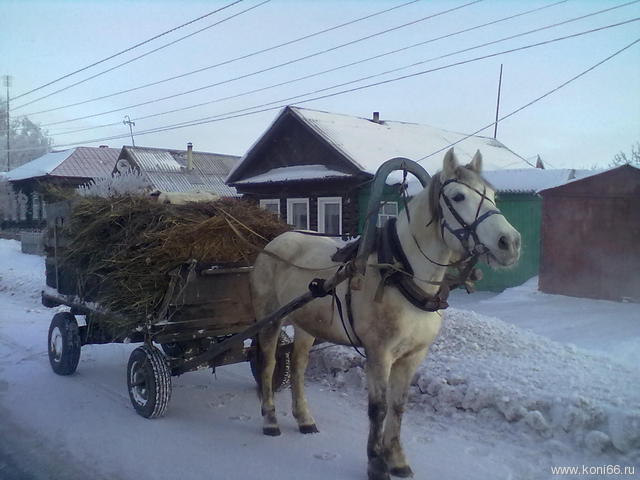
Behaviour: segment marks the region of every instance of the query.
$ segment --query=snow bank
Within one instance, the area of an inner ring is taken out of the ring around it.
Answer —
[[[446,313],[441,333],[413,380],[413,390],[410,397],[411,407],[447,416],[460,412],[467,412],[478,420],[492,423],[491,428],[509,428],[547,439],[556,438],[569,441],[594,453],[623,453],[640,459],[640,373],[605,356],[595,355],[571,345],[561,344],[493,318],[468,311],[449,309]],[[331,376],[331,383],[338,387],[365,388],[363,359],[349,347],[338,347],[319,351],[312,355],[311,372]]]

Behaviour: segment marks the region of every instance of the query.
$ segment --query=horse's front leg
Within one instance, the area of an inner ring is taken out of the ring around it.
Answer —
[[[372,353],[368,348],[366,369],[369,401],[368,412],[370,427],[367,447],[368,463],[368,480],[389,480],[389,473],[384,456],[383,441],[383,428],[388,406],[387,401],[387,392],[391,365],[391,361],[388,355]]]
[[[413,472],[409,466],[402,448],[400,435],[402,419],[410,383],[417,367],[422,361],[426,355],[427,347],[421,346],[393,362],[390,373],[388,398],[389,404],[389,413],[386,420],[383,439],[384,456],[391,475],[405,478],[413,476]]]

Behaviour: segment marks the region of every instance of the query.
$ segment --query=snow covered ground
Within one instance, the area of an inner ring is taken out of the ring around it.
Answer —
[[[135,345],[84,346],[77,373],[68,377],[57,376],[50,370],[46,350],[47,330],[53,311],[40,306],[39,293],[44,277],[43,258],[21,254],[17,241],[0,240],[0,479],[107,479],[111,480],[204,479],[366,479],[366,395],[361,358],[348,348],[319,346],[312,356],[308,383],[309,399],[321,434],[300,436],[289,411],[289,392],[282,392],[276,397],[283,435],[276,438],[263,437],[255,388],[248,366],[243,364],[174,377],[173,395],[166,418],[149,421],[138,416],[129,402],[125,378],[126,362]],[[453,293],[442,333],[414,379],[403,431],[404,443],[417,479],[461,479],[640,478],[640,305],[571,298],[540,294],[534,280],[498,295]],[[553,475],[552,467],[583,466],[591,473],[608,466],[635,467],[635,475]]]

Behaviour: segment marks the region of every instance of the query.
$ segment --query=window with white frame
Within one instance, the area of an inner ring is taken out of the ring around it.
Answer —
[[[278,199],[261,199],[260,202],[260,207],[266,210],[279,216],[280,214],[280,200]]]
[[[318,197],[318,231],[321,233],[325,233],[331,235],[342,235],[342,197]]]
[[[377,226],[381,227],[385,224],[388,219],[392,218],[396,218],[398,215],[398,202],[383,202],[379,212],[378,217]]]
[[[309,230],[309,202],[308,198],[289,198],[287,201],[287,223],[291,225],[296,229],[303,230]]]

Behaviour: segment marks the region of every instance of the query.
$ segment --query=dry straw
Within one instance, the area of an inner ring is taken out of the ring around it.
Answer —
[[[154,200],[137,196],[123,196],[112,198],[87,197],[75,200],[72,217],[68,230],[70,242],[64,258],[65,266],[77,272],[79,294],[95,298],[104,309],[121,314],[111,320],[118,329],[132,329],[151,321],[156,320],[170,281],[170,272],[194,259],[199,267],[215,265],[252,265],[258,253],[269,241],[290,228],[274,215],[244,200],[232,199],[174,205],[159,204]]]

